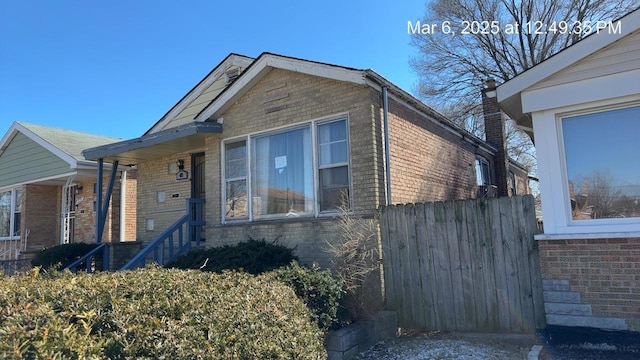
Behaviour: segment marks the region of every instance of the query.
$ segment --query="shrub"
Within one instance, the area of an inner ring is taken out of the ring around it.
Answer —
[[[220,247],[205,249],[199,249],[193,250],[177,258],[165,266],[169,268],[190,269],[200,269],[205,271],[218,272],[225,270],[242,270],[251,274],[258,274],[272,270],[290,264],[293,260],[298,260],[293,254],[293,250],[284,246],[273,243],[268,243],[264,240],[259,240],[249,239],[248,241],[239,243],[233,246],[227,245]]]
[[[31,261],[33,266],[39,266],[46,269],[51,267],[58,266],[62,269],[69,265],[76,260],[97,247],[100,244],[76,243],[69,244],[64,244],[55,246],[41,250]],[[96,269],[102,269],[102,254],[96,254]]]
[[[218,274],[195,271],[148,267],[144,269],[126,272],[72,275],[68,272],[49,274],[43,278],[36,267],[28,274],[12,277],[0,276],[0,358],[25,359],[61,358],[68,359],[268,359],[324,359],[323,334],[309,319],[309,311],[290,288],[266,275],[256,277],[236,272]]]
[[[340,300],[344,290],[341,282],[333,277],[330,271],[321,269],[315,264],[310,268],[300,266],[297,262],[293,262],[290,266],[284,267],[274,270],[271,274],[277,279],[294,289],[296,294],[312,310],[312,318],[318,325],[321,329],[325,330],[329,328],[335,323]]]
[[[331,257],[331,263],[336,275],[346,287],[346,295],[343,303],[354,320],[381,310],[382,306],[379,277],[380,263],[380,257],[377,239],[378,224],[376,219],[365,219],[350,212],[347,207],[341,205],[340,210],[341,215],[338,219],[341,232],[339,236],[327,242],[328,248],[328,253]]]

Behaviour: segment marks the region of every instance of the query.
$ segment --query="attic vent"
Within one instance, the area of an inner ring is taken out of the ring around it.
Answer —
[[[225,74],[226,84],[227,85],[228,85],[232,83],[239,77],[240,73],[240,68],[236,68],[228,70]]]

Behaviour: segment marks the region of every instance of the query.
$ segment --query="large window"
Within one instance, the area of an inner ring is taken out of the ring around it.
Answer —
[[[20,226],[22,202],[22,191],[18,189],[13,189],[0,192],[0,240],[5,240],[20,238]]]
[[[224,143],[224,220],[253,220],[288,217],[311,216],[328,211],[334,211],[343,201],[349,204],[349,173],[347,125],[346,118],[328,122],[315,122],[278,131],[251,135]]]
[[[623,108],[573,116],[563,118],[561,122],[566,168],[566,178],[572,220],[583,220],[640,217],[640,105]]]

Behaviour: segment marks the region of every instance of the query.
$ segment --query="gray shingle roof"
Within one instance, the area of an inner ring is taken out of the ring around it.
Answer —
[[[44,140],[77,160],[85,160],[82,154],[82,150],[89,148],[105,145],[116,142],[121,141],[122,139],[90,134],[69,130],[20,122],[18,123]]]

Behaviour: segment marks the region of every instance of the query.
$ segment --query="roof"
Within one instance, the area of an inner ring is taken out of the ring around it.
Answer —
[[[164,115],[148,130],[143,134],[146,135],[161,130],[166,125],[199,96],[212,84],[230,68],[233,65],[245,67],[249,66],[255,59],[247,56],[234,53],[231,53],[219,64],[215,67],[199,82],[188,92]]]
[[[208,103],[194,118],[193,123],[164,130],[158,130],[167,123],[200,94],[218,77],[224,75],[224,64],[240,59],[243,63],[249,58],[245,56],[234,54],[228,56],[217,66],[168,112],[141,137],[99,147],[87,149],[84,153],[87,159],[94,159],[119,160],[124,164],[132,164],[171,154],[169,150],[178,151],[187,151],[196,147],[199,142],[193,143],[189,149],[187,139],[199,141],[204,133],[222,133],[222,114],[272,70],[279,69],[372,87],[380,91],[384,88],[388,89],[389,94],[429,116],[430,120],[477,146],[483,147],[486,151],[494,153],[496,149],[472,134],[454,124],[445,117],[399,87],[370,69],[358,69],[264,52],[250,63],[234,82],[230,84]],[[173,148],[168,142],[177,141],[181,144]]]
[[[113,143],[122,140],[116,138],[84,133],[75,131],[21,122],[14,122],[0,142],[0,155],[9,143],[18,132],[23,134],[57,156],[69,163],[72,168],[76,168],[79,163],[87,163],[82,154],[82,150],[86,148]]]
[[[640,28],[640,8],[629,13],[618,20],[611,23],[622,23],[620,31],[605,31],[595,32],[522,73],[501,85],[497,89],[498,100],[503,111],[509,115],[517,124],[526,129],[527,133],[533,138],[532,127],[532,121],[527,113],[527,109],[523,109],[521,94],[532,86],[573,65],[588,56],[608,46],[632,33]]]

